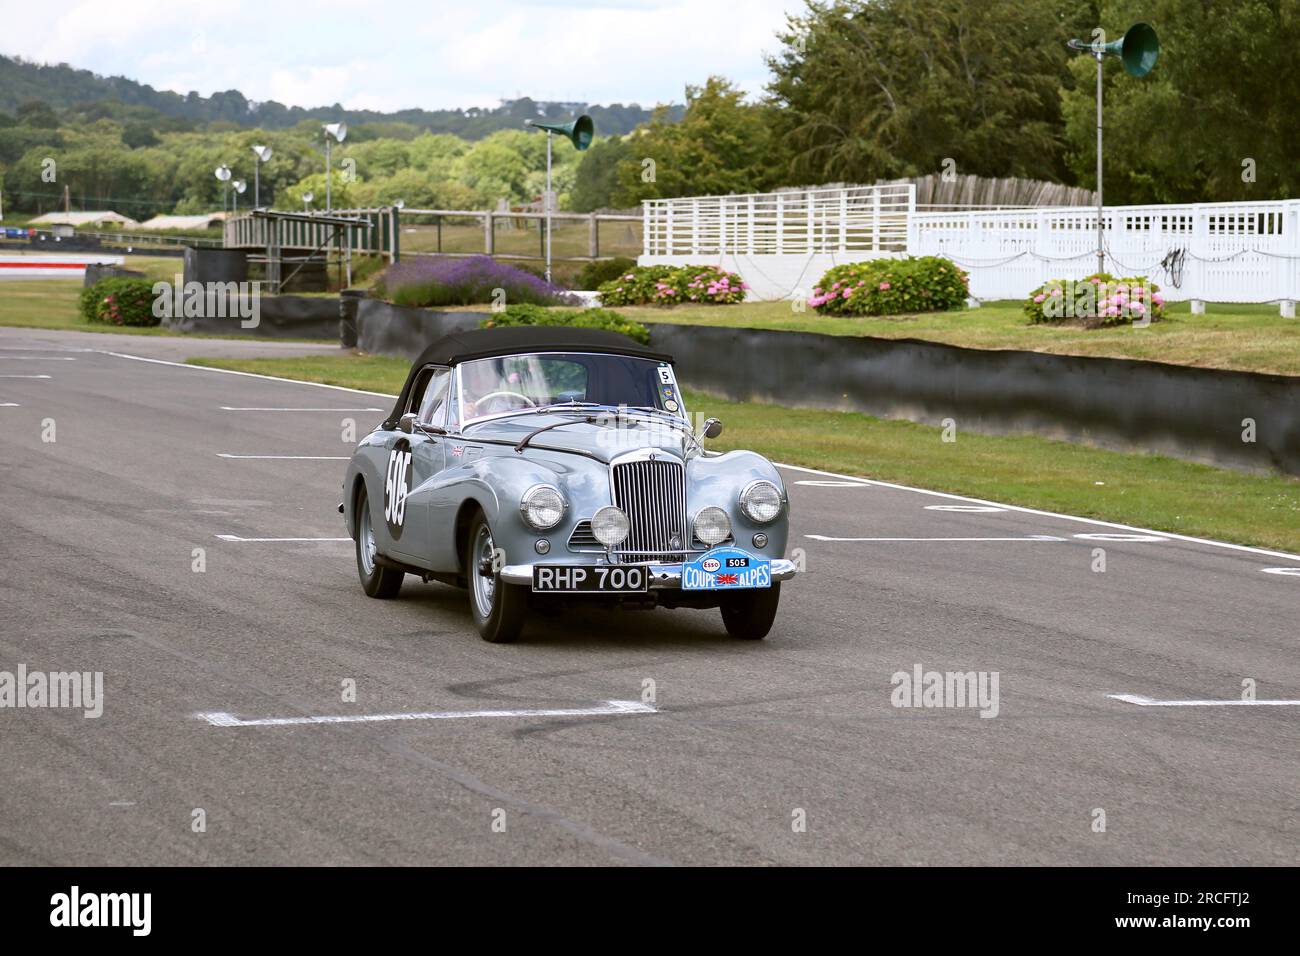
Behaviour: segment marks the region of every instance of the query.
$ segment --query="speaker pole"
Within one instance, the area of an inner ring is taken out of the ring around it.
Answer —
[[[545,210],[545,227],[546,231],[545,246],[545,277],[548,284],[552,283],[552,251],[551,206],[552,176],[552,143],[553,133],[549,128],[546,132],[547,140],[547,168],[545,192],[543,199]]]
[[[1097,202],[1097,272],[1105,273],[1105,261],[1103,219],[1104,213],[1103,190],[1103,66],[1104,54],[1099,51],[1094,54],[1097,66],[1096,99],[1096,180]]]

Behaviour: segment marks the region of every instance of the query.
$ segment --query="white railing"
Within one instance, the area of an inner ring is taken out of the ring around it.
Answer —
[[[1162,287],[1168,298],[1232,302],[1268,302],[1300,298],[1300,200],[1280,201],[1105,207],[1103,221],[1107,271],[1121,276],[1143,275]],[[1013,211],[918,213],[913,217],[911,255],[943,255],[971,273],[971,294],[984,299],[1020,298],[1049,278],[1080,278],[1096,271],[1096,211],[1082,206]]]
[[[917,211],[913,184],[783,191],[776,193],[655,200],[644,203],[643,264],[710,262],[741,272],[756,299],[788,298],[806,294],[830,265],[884,256],[937,255],[951,259],[970,273],[970,292],[978,299],[1020,299],[1050,278],[1081,278],[1096,271],[1096,210],[1089,207]],[[1285,315],[1300,298],[1300,200],[1108,207],[1103,212],[1107,272],[1148,277],[1172,300],[1195,299],[1220,302],[1282,302]]]
[[[915,186],[911,183],[785,191],[773,193],[678,198],[644,201],[643,253],[644,257],[728,255],[780,255],[803,256],[820,254],[904,252],[908,245],[908,225],[915,208]]]

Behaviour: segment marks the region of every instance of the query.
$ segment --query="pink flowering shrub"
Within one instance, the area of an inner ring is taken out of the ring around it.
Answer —
[[[667,306],[682,304],[731,304],[743,301],[748,287],[739,277],[716,266],[691,266],[675,267],[661,266],[635,267],[619,277],[599,286],[601,302],[605,307],[649,304]]]
[[[153,314],[153,284],[149,280],[124,277],[109,277],[101,280],[80,294],[80,311],[87,322],[124,326],[150,327],[159,325],[161,320]]]
[[[1166,314],[1165,301],[1157,286],[1144,277],[1115,277],[1107,273],[1097,273],[1080,280],[1053,279],[1031,292],[1024,305],[1024,313],[1032,323],[1077,322],[1088,328],[1163,320]]]
[[[877,259],[837,266],[827,271],[807,301],[818,313],[842,315],[890,315],[945,310],[961,307],[967,299],[967,275],[950,261],[939,257],[910,257],[902,259]]]

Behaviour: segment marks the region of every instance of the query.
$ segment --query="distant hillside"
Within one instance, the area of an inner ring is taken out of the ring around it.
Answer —
[[[649,118],[651,111],[636,104],[591,105],[579,103],[535,102],[527,97],[505,102],[495,109],[435,110],[408,109],[389,113],[367,110],[344,110],[339,104],[308,109],[289,107],[275,101],[253,102],[236,90],[215,93],[207,97],[157,89],[124,77],[105,77],[64,64],[42,65],[0,55],[0,113],[12,114],[21,103],[40,100],[59,110],[101,103],[130,108],[138,116],[140,107],[169,117],[199,124],[222,121],[249,127],[280,129],[292,127],[305,120],[344,120],[350,124],[398,122],[440,133],[450,133],[473,141],[501,129],[518,129],[525,118],[567,117],[578,111],[591,114],[599,134],[608,135],[625,134]],[[674,118],[680,118],[682,107],[674,107]]]

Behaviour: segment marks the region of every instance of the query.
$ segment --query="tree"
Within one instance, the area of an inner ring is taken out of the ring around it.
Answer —
[[[1295,52],[1300,44],[1300,6],[1293,0],[1161,0],[1140,4],[1125,1],[1103,3],[1101,21],[1112,39],[1137,20],[1150,21],[1159,33],[1161,49],[1155,69],[1143,79],[1128,77],[1116,61],[1107,61],[1104,74],[1105,126],[1104,156],[1105,198],[1108,204],[1279,199],[1300,196],[1300,167],[1293,152],[1300,137],[1300,75],[1295,68]],[[1071,164],[1082,183],[1095,186],[1095,61],[1079,55],[1071,65],[1076,87],[1064,97]]]
[[[577,168],[568,207],[577,212],[589,212],[599,209],[611,207],[619,184],[619,164],[631,158],[630,147],[621,137],[607,137],[596,140],[584,154]]]
[[[744,93],[722,77],[710,77],[703,87],[686,87],[687,108],[680,123],[673,123],[666,107],[658,108],[650,122],[634,131],[627,141],[628,157],[618,164],[619,185],[613,197],[616,205],[631,206],[646,198],[754,192],[776,183],[782,167],[780,142],[773,138],[771,109],[765,105],[744,103]]]
[[[1059,180],[1070,174],[1064,154],[1060,88],[1071,81],[1064,44],[1074,24],[1057,10],[1061,0],[885,0],[820,3],[810,0],[807,14],[789,18],[788,28],[779,36],[785,51],[768,60],[774,76],[768,88],[779,110],[778,133],[789,142],[792,154],[790,176],[807,180],[863,182],[931,173],[955,166],[957,173]]]
[[[18,124],[34,128],[47,129],[56,129],[59,125],[58,117],[49,104],[39,100],[29,100],[18,106],[16,113]]]
[[[155,146],[160,142],[150,125],[142,122],[133,122],[126,125],[122,133],[122,140],[125,145],[132,149]]]

